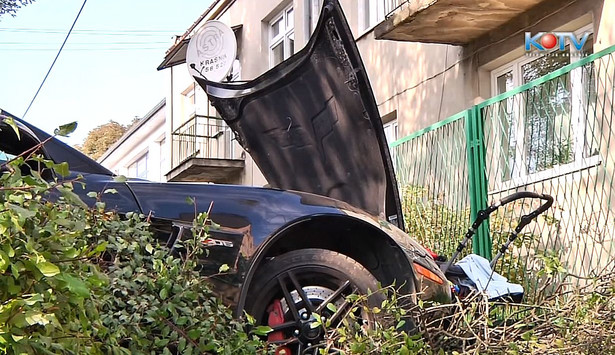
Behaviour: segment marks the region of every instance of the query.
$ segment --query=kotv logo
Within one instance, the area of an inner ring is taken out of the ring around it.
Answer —
[[[525,50],[528,51],[535,49],[539,51],[548,51],[558,47],[559,51],[564,51],[567,44],[569,44],[578,51],[581,51],[587,40],[590,34],[589,33],[585,33],[579,37],[572,32],[540,32],[534,35],[529,32],[525,32]]]

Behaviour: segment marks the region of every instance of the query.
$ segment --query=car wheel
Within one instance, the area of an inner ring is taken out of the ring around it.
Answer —
[[[246,312],[254,317],[257,325],[269,325],[273,330],[268,336],[269,341],[287,347],[292,354],[300,354],[317,348],[324,340],[326,336],[325,327],[314,324],[320,317],[330,321],[329,330],[338,325],[345,317],[349,317],[353,304],[345,297],[351,294],[368,295],[367,302],[370,307],[379,306],[384,299],[384,295],[378,291],[379,286],[375,277],[358,262],[342,254],[328,250],[318,249],[301,249],[277,256],[270,260],[259,269],[252,283],[246,304]],[[353,325],[368,327],[372,326],[373,315],[366,314],[364,307],[357,307],[352,320]]]

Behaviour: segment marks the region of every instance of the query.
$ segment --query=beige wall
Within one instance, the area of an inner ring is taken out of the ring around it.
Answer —
[[[382,116],[396,109],[400,128],[400,137],[404,136],[457,113],[491,96],[490,71],[507,62],[525,55],[524,48],[524,32],[551,31],[555,30],[566,31],[575,30],[586,24],[593,22],[596,36],[595,52],[615,44],[615,0],[552,0],[543,2],[539,8],[522,15],[465,47],[437,44],[430,44],[375,40],[373,33],[361,34],[357,40]],[[351,13],[356,13],[356,1],[343,1],[345,10],[351,2],[355,8]]]
[[[130,130],[99,159],[99,163],[116,174],[132,177],[128,168],[145,154],[148,153],[147,163],[147,180],[162,182],[166,181],[165,173],[169,170],[170,158],[161,156],[166,152],[169,145],[168,140],[165,140],[165,108],[164,106],[148,117],[142,118],[145,122],[137,123],[138,127]]]
[[[400,129],[400,137],[406,135],[457,112],[468,106],[472,98],[464,88],[465,83],[464,72],[459,65],[453,66],[460,56],[461,47],[435,44],[412,43],[374,40],[373,32],[363,35],[357,42],[382,116],[396,110]]]

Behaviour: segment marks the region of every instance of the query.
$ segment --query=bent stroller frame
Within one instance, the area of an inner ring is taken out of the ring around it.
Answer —
[[[545,201],[542,205],[535,210],[525,215],[521,216],[519,223],[511,233],[507,240],[499,249],[497,255],[493,258],[489,264],[491,274],[488,283],[494,275],[493,269],[497,262],[509,247],[511,243],[515,241],[522,229],[537,217],[551,207],[554,201],[553,197],[549,195],[526,191],[522,191],[509,195],[498,202],[478,212],[476,220],[471,225],[466,233],[464,238],[459,244],[456,250],[449,260],[440,263],[442,272],[444,273],[448,280],[454,283],[463,279],[468,280],[468,276],[464,270],[459,266],[453,264],[459,255],[464,249],[475,234],[480,225],[494,212],[499,208],[517,200],[524,199],[539,199]],[[518,301],[522,296],[512,297],[513,300]]]

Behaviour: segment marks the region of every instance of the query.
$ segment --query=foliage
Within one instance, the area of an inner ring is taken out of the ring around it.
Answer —
[[[337,353],[364,354],[429,354],[433,352],[422,333],[417,331],[412,325],[416,320],[420,320],[420,314],[423,304],[416,305],[410,300],[408,295],[400,295],[392,286],[378,291],[386,293],[388,297],[382,303],[379,307],[367,308],[368,295],[351,295],[346,298],[351,305],[348,314],[338,326],[331,327],[330,319],[326,321],[325,328],[328,332],[327,342],[320,350],[320,354]],[[359,326],[355,319],[356,310],[363,307],[363,314],[370,314],[376,318],[377,323],[372,323],[372,327],[367,329]]]
[[[29,353],[42,353],[57,352],[61,349],[72,351],[89,351],[92,344],[86,340],[94,334],[94,324],[88,319],[97,317],[91,294],[92,289],[103,287],[107,278],[96,270],[94,265],[84,260],[100,251],[99,245],[90,242],[87,209],[72,191],[73,181],[48,182],[41,178],[42,170],[54,170],[57,174],[66,175],[68,171],[66,163],[56,164],[33,155],[33,151],[27,156],[20,156],[2,166],[4,172],[0,178],[0,352]],[[29,167],[27,176],[21,174],[27,161]]]
[[[380,325],[368,330],[358,328],[348,321],[333,329],[329,329],[329,335],[325,348],[320,350],[320,355],[332,352],[351,354],[385,353],[390,354],[512,354],[615,353],[615,272],[587,281],[584,287],[568,290],[563,282],[558,284],[557,293],[541,299],[537,304],[516,304],[504,302],[490,302],[479,293],[462,300],[457,299],[455,303],[425,305],[420,302],[413,307],[403,306],[409,296],[399,295],[389,289],[389,298],[373,311],[379,314]],[[404,323],[411,318],[416,322],[417,332],[406,333]],[[365,296],[353,296],[354,307],[364,307]],[[545,266],[558,264],[552,259],[545,262]]]
[[[35,0],[0,0],[0,17],[5,14],[9,14],[14,17],[16,13],[21,7],[32,3]]]
[[[26,155],[20,156],[2,166],[0,193],[0,353],[115,353],[165,353],[178,352],[184,354],[209,352],[224,353],[253,353],[263,346],[261,340],[245,331],[245,325],[232,317],[232,312],[215,297],[207,282],[195,269],[202,239],[207,238],[207,215],[199,215],[193,239],[182,241],[182,255],[171,256],[169,250],[157,243],[144,216],[130,213],[122,217],[112,211],[106,211],[101,198],[105,193],[116,193],[112,190],[87,193],[94,203],[90,208],[72,191],[77,181],[56,180],[48,181],[41,177],[42,170],[53,169],[62,179],[69,173],[67,163],[56,164],[36,156],[34,149]],[[21,175],[25,162],[30,166],[41,166],[41,170],[25,169],[27,174]],[[63,126],[55,133],[66,134],[75,127]]]
[[[95,160],[102,156],[111,146],[121,138],[128,128],[120,123],[114,121],[110,121],[107,123],[99,126],[93,129],[89,132],[82,145],[77,147],[81,151]]]
[[[407,185],[402,190],[402,210],[407,233],[415,238],[422,244],[438,254],[450,257],[463,237],[469,225],[469,209],[456,210],[451,206],[447,205],[443,196],[434,196],[427,188],[413,185]],[[465,253],[471,252],[471,246],[466,247]]]
[[[461,303],[456,307],[448,329],[433,329],[430,345],[436,348],[460,353],[519,354],[529,353],[540,354],[583,353],[581,354],[615,353],[615,282],[615,273],[610,273],[589,281],[584,287],[576,289],[566,289],[565,284],[558,284],[558,293],[543,298],[535,304],[515,304],[500,302],[487,302],[484,298],[477,296]]]
[[[115,214],[101,210],[108,217],[99,221],[101,229],[107,234],[100,237],[108,243],[107,250],[113,259],[103,263],[103,270],[110,280],[108,291],[99,296],[102,328],[98,336],[104,340],[106,352],[111,352],[119,348],[128,350],[128,353],[141,353],[145,351],[166,354],[178,352],[184,354],[211,352],[222,354],[253,354],[263,345],[259,339],[246,333],[245,326],[233,317],[231,311],[213,293],[207,281],[196,271],[197,259],[203,239],[207,238],[206,233],[195,233],[193,237],[175,246],[183,250],[182,256],[174,256],[163,246],[157,244],[148,228],[148,223],[136,214],[127,214],[127,221],[122,221]],[[203,214],[198,218],[205,223],[208,217]],[[197,231],[206,231],[200,225]]]
[[[327,323],[328,338],[318,353],[363,354],[381,353],[386,354],[510,354],[615,353],[615,272],[588,281],[584,287],[575,289],[566,289],[564,283],[558,284],[558,293],[544,298],[535,304],[516,304],[504,302],[490,302],[478,293],[450,304],[424,304],[420,302],[412,307],[407,305],[409,296],[398,294],[390,288],[386,290],[390,296],[380,306],[370,310],[378,315],[379,324],[371,329],[358,328],[350,317],[337,327],[329,328]],[[354,308],[365,307],[367,297],[351,295],[348,299]],[[408,333],[406,323],[414,320],[417,331]],[[553,259],[545,262],[558,264]]]

